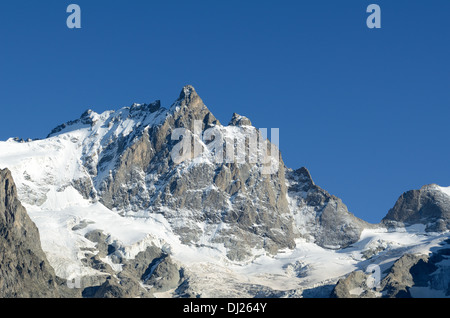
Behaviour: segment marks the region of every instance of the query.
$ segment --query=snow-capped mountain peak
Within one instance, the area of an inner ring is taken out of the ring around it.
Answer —
[[[281,155],[271,148],[269,159],[264,161],[253,160],[251,147],[257,145],[256,157],[267,159],[268,141],[260,142],[264,137],[248,118],[234,113],[228,126],[222,125],[209,110],[192,86],[186,85],[170,108],[164,108],[158,100],[149,104],[135,103],[128,107],[98,113],[89,109],[77,119],[61,125],[52,130],[46,139],[22,142],[12,139],[0,143],[0,168],[8,168],[14,177],[20,199],[40,231],[43,249],[59,277],[70,279],[82,276],[85,284],[100,283],[106,291],[115,282],[105,279],[105,273],[116,275],[138,275],[129,268],[141,268],[143,280],[133,280],[142,294],[153,288],[146,283],[159,285],[154,269],[159,266],[179,280],[188,281],[191,295],[203,290],[203,295],[217,296],[224,292],[206,281],[205,273],[214,273],[214,279],[226,278],[233,296],[240,295],[237,286],[246,286],[244,294],[249,295],[255,291],[283,295],[300,293],[316,284],[323,286],[362,266],[367,255],[373,256],[383,250],[400,257],[395,248],[414,249],[418,241],[426,242],[426,250],[442,241],[450,219],[450,189],[433,185],[404,194],[380,225],[369,224],[350,213],[343,202],[315,184],[307,168],[293,170],[285,166]],[[435,237],[422,238],[420,233],[412,240],[405,234],[386,234],[386,228],[424,224],[427,231],[438,231]],[[180,161],[174,160],[173,154],[192,147],[193,152]],[[181,283],[174,278],[157,291],[178,287]],[[189,135],[174,138],[174,131],[189,130]],[[152,260],[148,271],[136,262]],[[277,165],[268,175],[262,167]],[[180,268],[184,269],[185,277],[179,277]]]

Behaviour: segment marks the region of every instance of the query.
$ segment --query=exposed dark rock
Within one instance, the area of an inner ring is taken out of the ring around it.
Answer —
[[[419,190],[413,190],[403,193],[399,198],[392,209],[390,209],[387,215],[383,218],[382,223],[388,226],[404,225],[408,225],[420,223],[426,225],[426,231],[439,232],[450,230],[450,197],[438,189],[437,185],[428,185],[423,187]]]
[[[340,279],[334,288],[331,293],[331,298],[374,298],[375,296],[374,292],[367,286],[368,275],[362,271],[358,270],[350,273],[345,279]]]
[[[163,256],[162,258],[156,259],[150,264],[149,269],[144,275],[144,283],[152,286],[152,292],[165,292],[169,290],[177,288],[181,282],[180,268],[175,264],[171,261],[170,256]]]
[[[118,278],[116,278],[109,276],[103,284],[97,288],[91,297],[94,298],[146,298],[151,296],[145,289],[143,289],[140,285],[138,280],[134,277],[127,276],[126,273],[122,273]]]
[[[370,224],[356,217],[350,213],[345,205],[338,197],[331,195],[314,183],[309,172],[306,168],[301,168],[297,170],[288,170],[287,177],[289,184],[288,194],[296,204],[291,205],[291,210],[294,215],[294,220],[297,220],[296,226],[301,235],[308,238],[312,237],[315,243],[322,247],[338,249],[346,247],[359,240],[362,229],[373,227]]]
[[[384,273],[384,277],[380,277],[379,283],[374,286],[366,283],[371,275],[360,271],[355,271],[351,273],[344,278],[339,280],[332,292],[330,297],[341,298],[353,298],[372,297],[395,298],[407,298],[416,297],[420,298],[433,297],[446,297],[450,296],[450,268],[447,263],[450,256],[450,248],[440,247],[432,249],[431,255],[419,254],[405,254],[395,261],[391,267]],[[442,245],[450,243],[448,241]]]
[[[97,243],[98,254],[83,259],[83,264],[105,274],[92,277],[90,282],[83,280],[83,297],[88,298],[144,298],[153,297],[153,293],[166,291],[177,288],[182,282],[182,269],[171,260],[170,256],[154,245],[149,246],[145,250],[140,252],[132,259],[126,259],[120,256],[117,250],[107,243],[108,237],[100,231],[92,231],[86,234],[86,238]],[[122,265],[122,269],[117,272],[101,259],[108,255]]]
[[[28,215],[25,209],[17,198],[17,191],[10,170],[0,170],[0,292],[0,297],[15,298],[74,297],[78,295],[78,291],[69,289],[65,284],[65,280],[58,278],[49,263],[41,247],[40,240],[39,231]]]
[[[242,116],[236,113],[233,113],[232,118],[228,125],[235,126],[242,126],[246,125],[248,126],[252,126],[251,120],[244,116]]]

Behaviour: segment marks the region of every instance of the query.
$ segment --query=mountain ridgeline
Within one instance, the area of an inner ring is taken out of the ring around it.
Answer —
[[[415,255],[401,257],[406,249],[395,235],[388,239],[386,234],[415,225],[424,226],[428,249],[442,243],[450,227],[450,189],[431,185],[403,193],[380,224],[370,224],[352,214],[341,200],[315,184],[306,167],[295,169],[286,167],[275,140],[268,141],[266,131],[254,127],[249,118],[235,113],[225,126],[211,113],[193,87],[187,84],[169,109],[162,107],[160,101],[135,105],[99,114],[89,109],[78,118],[56,127],[44,140],[20,141],[13,139],[0,143],[0,168],[11,168],[0,172],[0,243],[2,252],[0,262],[0,297],[151,297],[155,296],[192,297],[227,295],[290,297],[314,295],[340,297],[355,296],[355,288],[368,296],[387,295],[391,297],[413,295],[414,279],[402,273],[399,268],[416,268],[428,260],[447,277],[444,262],[446,250],[436,250],[434,258]],[[225,266],[236,264],[257,266],[259,257],[270,258],[278,269],[260,284],[258,271],[254,283]],[[354,268],[362,268],[372,261],[385,267],[386,278],[376,291],[364,285],[368,275]],[[326,262],[322,256],[336,257],[329,278],[321,280]],[[220,280],[228,289],[215,286],[207,280],[220,272],[226,278]],[[287,288],[273,282],[282,276],[280,272],[285,273]],[[289,263],[285,253],[304,256]],[[67,288],[74,277],[82,289]],[[426,279],[434,286],[439,285],[430,272]],[[298,281],[306,286],[291,287],[292,281]],[[415,252],[420,244],[408,241]],[[319,256],[307,264],[309,254]],[[22,202],[37,225],[30,220]],[[392,290],[397,283],[404,287]]]
[[[163,214],[184,244],[195,244],[206,237],[208,241],[225,245],[228,251],[228,257],[233,260],[243,260],[250,257],[252,248],[263,248],[273,255],[283,248],[293,248],[295,238],[302,236],[312,238],[321,246],[332,248],[341,248],[356,242],[362,229],[369,224],[350,214],[342,201],[316,186],[305,168],[296,171],[286,168],[280,155],[276,172],[272,174],[263,174],[258,164],[250,163],[198,161],[194,157],[180,164],[174,163],[171,156],[172,149],[179,140],[173,140],[171,135],[175,129],[182,127],[194,133],[196,122],[202,122],[201,133],[214,126],[225,141],[228,135],[234,140],[238,138],[245,139],[245,132],[251,130],[257,132],[248,119],[235,113],[228,126],[223,126],[207,108],[193,87],[188,85],[184,87],[175,103],[168,109],[161,108],[159,101],[146,105],[136,104],[118,113],[112,113],[101,123],[112,132],[127,120],[131,126],[126,135],[122,133],[113,138],[111,133],[105,133],[99,147],[95,152],[91,148],[84,150],[83,163],[89,173],[84,179],[76,180],[75,185],[85,197],[98,200],[107,207],[130,215],[138,211]],[[79,120],[66,123],[52,131],[49,138],[86,124],[95,130],[99,122],[98,114],[88,110]],[[308,220],[300,224],[296,224],[296,219]]]

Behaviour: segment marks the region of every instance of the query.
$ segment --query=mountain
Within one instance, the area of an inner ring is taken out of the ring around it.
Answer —
[[[308,170],[303,167],[295,170],[285,166],[277,144],[277,130],[271,130],[272,141],[267,139],[267,130],[254,127],[248,117],[233,113],[228,125],[223,125],[209,110],[192,86],[186,85],[171,106],[166,108],[158,101],[98,113],[89,109],[78,118],[58,126],[43,140],[21,140],[16,137],[0,143],[0,167],[8,168],[17,185],[17,195],[39,230],[42,248],[55,274],[86,297],[328,297],[339,280],[373,262],[386,269],[406,253],[427,253],[448,236],[444,226],[449,209],[445,203],[450,199],[446,188],[424,200],[422,193],[407,196],[395,205],[380,224],[369,224],[350,213],[343,202],[315,184]],[[422,223],[440,225],[436,227],[417,228]]]
[[[263,163],[251,163],[244,158],[243,163],[236,163],[234,158],[226,162],[228,154],[222,154],[223,160],[217,162],[209,150],[211,142],[204,140],[204,134],[212,127],[216,138],[224,141],[241,142],[245,153],[249,151],[249,136],[256,135],[261,138],[258,130],[234,113],[229,126],[222,126],[205,105],[192,86],[185,86],[169,110],[162,108],[159,101],[149,104],[136,104],[118,111],[98,114],[90,110],[84,113],[80,119],[63,124],[52,131],[48,139],[53,141],[70,138],[79,150],[72,172],[63,182],[65,187],[70,185],[86,199],[100,202],[103,206],[127,216],[142,215],[163,215],[184,244],[197,244],[201,241],[224,245],[231,260],[243,260],[250,257],[252,248],[263,249],[275,255],[279,249],[295,247],[294,239],[300,235],[313,237],[320,246],[342,247],[350,244],[358,239],[364,222],[350,215],[341,201],[312,184],[312,180],[303,180],[302,171],[288,172],[280,156],[275,158],[276,173],[263,175],[262,170]],[[192,149],[198,143],[203,152],[188,162],[175,163],[170,156],[177,142],[170,138],[175,129],[186,129],[195,133],[192,140]],[[304,213],[311,223],[318,219],[319,228],[312,224],[304,224]],[[38,203],[46,201],[46,194],[40,194]],[[296,213],[291,213],[289,204],[295,205]],[[335,232],[336,225],[344,228],[339,232]],[[224,146],[226,152],[229,143]]]
[[[450,297],[450,265],[448,261],[450,254],[450,239],[447,238],[450,227],[450,188],[441,187],[435,184],[424,185],[421,189],[408,191],[402,194],[383,219],[381,225],[386,227],[391,231],[400,228],[409,229],[409,233],[413,232],[420,233],[421,239],[415,242],[411,249],[406,249],[388,262],[383,267],[384,279],[379,272],[379,284],[375,286],[366,283],[371,279],[372,273],[359,270],[354,271],[344,278],[340,279],[332,292],[332,297],[340,298],[357,297],[399,297],[403,298],[410,297]],[[372,262],[380,263],[377,257],[384,258],[383,253],[376,255],[378,251],[373,255],[369,254]],[[424,250],[424,243],[428,244],[434,239],[434,244]]]
[[[398,224],[411,224],[420,223],[426,226],[426,231],[431,232],[450,230],[450,190],[434,184],[424,186],[418,190],[413,190],[403,193],[393,207],[383,219],[382,222],[388,226]]]

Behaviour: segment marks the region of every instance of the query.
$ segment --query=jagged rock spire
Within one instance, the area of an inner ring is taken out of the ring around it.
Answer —
[[[232,118],[228,125],[235,126],[252,126],[251,120],[246,117],[235,113],[233,113]]]
[[[177,106],[182,107],[186,106],[190,108],[199,108],[204,106],[202,99],[199,96],[196,91],[194,87],[190,85],[185,85],[180,93],[179,97],[174,104],[174,106]]]

